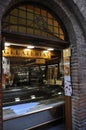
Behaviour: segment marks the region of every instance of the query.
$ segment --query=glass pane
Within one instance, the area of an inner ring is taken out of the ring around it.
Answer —
[[[58,33],[54,33],[55,36],[58,37],[59,37]]]
[[[60,35],[60,39],[64,40],[64,35]]]
[[[55,36],[53,35],[48,33],[48,37],[53,38]]]
[[[26,4],[25,6],[23,5],[24,6],[19,6],[18,9],[25,11],[26,11]]]
[[[48,19],[48,24],[52,25],[53,24],[53,20],[49,18]]]
[[[33,21],[31,20],[27,20],[27,26],[29,27],[33,27]]]
[[[10,14],[13,15],[18,16],[18,9],[13,9]]]
[[[24,27],[19,27],[19,32],[27,33],[26,32],[26,28]]]
[[[57,27],[54,27],[54,33],[57,33],[58,35],[59,32]]]
[[[27,28],[27,33],[29,34],[33,34],[33,29],[31,28]]]
[[[49,12],[48,14],[48,18],[53,18],[53,17]]]
[[[17,26],[15,24],[14,26],[10,26],[10,31],[17,32]]]
[[[10,23],[15,24],[17,24],[17,17],[11,16],[10,17]]]
[[[46,14],[47,14],[45,10],[41,10],[41,14],[44,16],[46,16]]]
[[[54,21],[54,26],[57,26],[58,28],[58,23],[55,19]]]
[[[40,14],[40,8],[35,7],[35,14]]]
[[[29,19],[33,20],[33,13],[29,12],[27,12],[27,19]]]
[[[19,18],[18,20],[19,24],[26,26],[26,19]]]
[[[28,11],[33,13],[34,7],[35,6],[28,5],[27,7],[27,11]]]
[[[42,31],[42,36],[47,37],[48,36],[47,33]]]
[[[35,33],[36,35],[40,35],[40,30],[35,29]]]
[[[53,32],[53,26],[49,25],[48,26],[48,30],[49,32]]]
[[[59,31],[62,36],[63,34],[63,32],[61,28],[60,27]]]
[[[19,17],[26,18],[26,11],[19,10]]]

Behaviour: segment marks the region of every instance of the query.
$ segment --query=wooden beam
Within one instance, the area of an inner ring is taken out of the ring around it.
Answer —
[[[65,96],[65,120],[66,126],[66,130],[72,130],[72,122],[71,109],[71,97],[69,96]]]
[[[11,43],[15,42],[13,43],[27,44],[31,44],[32,42],[33,45],[42,46],[49,47],[53,47],[59,49],[64,49],[68,47],[69,45],[70,44],[66,41],[64,41],[58,38],[58,39],[47,38],[40,36],[31,35],[22,33],[18,33],[8,32],[4,31],[6,32],[2,32],[2,36],[5,37],[6,37],[6,41],[13,42]]]

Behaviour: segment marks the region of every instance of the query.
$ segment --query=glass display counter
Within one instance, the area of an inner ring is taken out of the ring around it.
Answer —
[[[64,95],[64,92],[62,87],[60,86],[55,85],[51,86],[53,85],[47,86],[47,85],[45,86],[39,86],[41,87],[37,86],[37,87],[26,86],[19,88],[21,87],[15,87],[4,90],[3,91],[3,106],[8,106],[18,104],[31,102],[35,101],[39,101],[43,100],[50,99],[57,97],[60,95]]]
[[[35,127],[43,125],[57,120],[65,118],[64,117],[64,104],[65,106],[64,97],[64,92],[62,87],[57,85],[51,86],[53,85],[48,86],[46,85],[42,85],[44,86],[39,86],[35,87],[27,86],[21,87],[23,88],[17,87],[9,88],[5,90],[3,90],[3,130],[29,130],[35,128]],[[14,126],[16,127],[13,127]]]
[[[60,119],[64,117],[64,104],[65,104],[63,96],[60,96],[57,98],[50,99],[39,101],[26,103],[3,107],[3,126],[4,130],[12,129],[13,130],[27,130],[32,129],[38,126],[54,121]]]

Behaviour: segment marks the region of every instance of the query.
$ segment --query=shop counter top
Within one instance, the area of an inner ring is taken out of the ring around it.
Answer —
[[[50,99],[37,102],[32,102],[20,104],[10,106],[4,107],[3,108],[3,120],[6,120],[15,118],[23,116],[30,114],[31,114],[42,111],[49,109],[53,109],[51,108],[59,106],[62,105],[64,105],[65,102],[64,102],[63,98],[57,98],[53,99]]]
[[[57,98],[53,99],[50,99],[37,102],[32,102],[20,104],[4,107],[3,108],[3,130],[30,130],[37,127],[48,123],[51,122],[64,118],[64,107],[65,101],[61,98]]]

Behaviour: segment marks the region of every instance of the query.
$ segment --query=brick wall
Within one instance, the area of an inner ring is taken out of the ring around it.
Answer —
[[[86,42],[84,36],[83,34],[82,36],[82,32],[81,30],[77,25],[76,34],[76,39],[77,43],[75,46],[75,41],[73,42],[71,46],[72,50],[71,68],[72,72],[71,71],[72,81],[73,89],[72,104],[72,129],[75,130],[85,130],[86,128],[86,100],[85,102],[86,98]]]
[[[86,66],[85,68],[86,60],[86,52],[85,54],[86,43],[82,52],[82,49],[79,49],[82,47],[79,47],[78,51],[79,51],[79,55],[78,53],[77,55],[77,50],[74,45],[74,47],[71,48],[73,48],[72,55],[71,64],[72,74],[71,72],[72,78],[73,91],[72,102],[72,129],[75,130],[85,130],[86,128]],[[83,51],[84,55],[84,56],[81,54],[80,53],[82,53]]]

